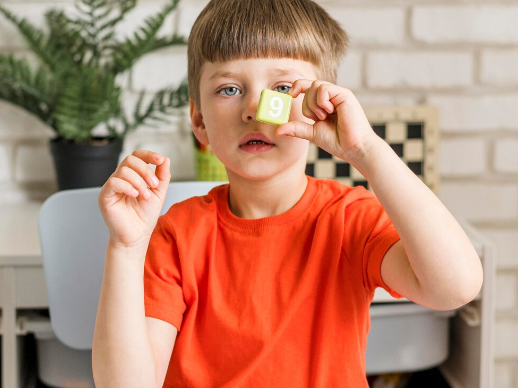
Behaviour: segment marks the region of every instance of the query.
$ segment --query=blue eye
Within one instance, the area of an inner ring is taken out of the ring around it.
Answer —
[[[283,88],[285,89],[281,90],[276,90],[281,93],[286,93],[284,94],[288,93],[291,88],[290,86],[286,85],[282,85],[277,87],[276,88],[276,89]]]
[[[230,93],[225,93],[222,95],[233,96],[238,94],[236,93],[240,90],[238,88],[234,87],[227,87],[218,91],[218,94],[223,94],[220,92],[225,91],[230,91]]]

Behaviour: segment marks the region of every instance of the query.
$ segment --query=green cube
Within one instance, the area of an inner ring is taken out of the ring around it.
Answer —
[[[292,96],[269,89],[264,89],[261,94],[257,111],[256,120],[262,122],[274,125],[278,125],[286,123],[290,120],[289,119],[292,101]]]

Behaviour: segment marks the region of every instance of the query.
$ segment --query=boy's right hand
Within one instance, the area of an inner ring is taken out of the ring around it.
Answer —
[[[171,176],[170,169],[170,159],[151,151],[143,150],[136,150],[122,161],[101,189],[98,199],[99,206],[104,220],[109,230],[111,241],[125,247],[130,247],[147,242],[154,229],[165,199]],[[153,164],[157,166],[154,173],[149,164]],[[146,193],[148,184],[150,196],[146,197]],[[158,183],[152,182],[154,177],[158,178]]]

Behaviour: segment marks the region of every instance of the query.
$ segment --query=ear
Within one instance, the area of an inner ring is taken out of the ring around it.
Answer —
[[[190,107],[191,127],[194,134],[197,139],[201,144],[205,145],[209,145],[209,142],[204,123],[202,114],[194,100],[189,97]]]

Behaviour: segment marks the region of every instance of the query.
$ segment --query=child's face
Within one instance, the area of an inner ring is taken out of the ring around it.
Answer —
[[[296,79],[316,80],[316,70],[313,64],[302,60],[286,59],[242,59],[226,62],[204,63],[200,81],[200,93],[201,111],[197,109],[193,101],[191,101],[191,115],[193,131],[200,142],[205,145],[210,144],[215,154],[226,167],[230,179],[238,175],[245,179],[258,180],[266,180],[280,175],[304,173],[309,142],[299,138],[284,136],[274,136],[275,126],[259,122],[255,118],[262,89],[269,89],[284,93],[288,92]],[[266,136],[274,146],[266,152],[251,153],[240,147],[243,137],[250,133],[260,133]],[[290,120],[304,121],[311,124],[315,122],[302,114],[303,93],[292,101]]]

